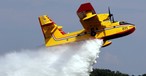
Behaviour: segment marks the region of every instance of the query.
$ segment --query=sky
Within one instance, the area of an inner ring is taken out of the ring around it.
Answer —
[[[5,1],[0,1],[0,54],[1,56],[7,53],[15,51],[18,51],[22,49],[34,49],[43,46],[44,42],[43,34],[42,34],[38,19],[38,16],[46,14],[55,22],[59,25],[62,25],[64,30],[67,32],[70,32],[82,29],[82,25],[80,24],[78,16],[77,17],[76,12],[80,4],[87,2],[91,2],[96,11],[96,13],[106,13],[109,5],[113,14],[114,14],[115,20],[120,21],[126,21],[135,24],[136,28],[136,31],[132,34],[128,36],[117,39],[112,40],[113,44],[109,46],[101,49],[101,52],[98,60],[96,61],[99,62],[93,66],[97,68],[116,70],[120,71],[124,73],[139,75],[140,74],[146,73],[146,58],[145,41],[146,37],[145,33],[146,27],[145,23],[146,17],[145,0],[92,0],[72,0],[74,1],[68,0],[32,0],[3,0]]]

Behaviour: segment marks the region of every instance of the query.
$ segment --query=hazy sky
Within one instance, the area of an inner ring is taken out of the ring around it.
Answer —
[[[43,37],[38,20],[38,16],[45,14],[46,14],[54,20],[58,25],[62,25],[63,26],[65,31],[69,32],[77,30],[82,29],[82,27],[76,14],[76,10],[77,10],[81,3],[87,2],[91,2],[95,9],[97,13],[103,13],[107,12],[107,9],[109,5],[111,8],[112,13],[113,13],[116,20],[124,20],[132,23],[136,25],[136,31],[132,34],[128,36],[121,38],[113,40],[113,44],[108,47],[104,48],[101,49],[100,58],[98,59],[98,63],[94,67],[101,68],[114,70],[118,70],[125,73],[132,74],[141,74],[146,73],[146,47],[145,43],[146,35],[146,22],[146,8],[145,10],[146,4],[145,6],[146,1],[144,0],[91,0],[84,0],[80,1],[76,0],[71,1],[69,0],[34,0],[2,0],[4,1],[0,1],[0,51],[1,55],[5,54],[6,53],[14,51],[18,51],[22,49],[33,49],[38,48],[44,44],[44,40]]]

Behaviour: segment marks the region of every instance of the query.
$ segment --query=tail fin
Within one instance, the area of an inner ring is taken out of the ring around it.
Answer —
[[[39,20],[43,34],[44,34],[44,38],[46,39],[51,37],[52,33],[57,29],[57,25],[46,15],[42,15],[44,16],[39,16]]]

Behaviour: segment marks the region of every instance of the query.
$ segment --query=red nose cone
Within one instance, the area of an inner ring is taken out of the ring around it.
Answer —
[[[129,30],[129,34],[133,33],[135,30],[136,29],[135,26],[133,28]]]

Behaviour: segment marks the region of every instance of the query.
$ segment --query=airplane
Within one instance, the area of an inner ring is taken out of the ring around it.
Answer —
[[[114,18],[113,13],[112,15],[109,7],[108,9],[108,13],[106,13],[96,14],[96,13],[91,3],[82,3],[77,11],[77,14],[79,18],[81,25],[82,23],[83,29],[81,30],[69,33],[65,33],[62,28],[64,27],[58,25],[46,15],[43,15],[38,17],[42,31],[44,36],[45,42],[45,46],[47,47],[59,45],[75,42],[91,39],[103,39],[103,43],[102,47],[105,47],[111,44],[112,43],[111,39],[114,39],[129,35],[130,34],[134,32],[136,28],[134,24],[123,21],[115,21]]]

